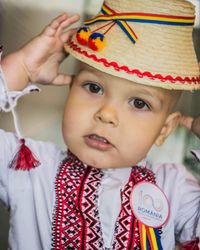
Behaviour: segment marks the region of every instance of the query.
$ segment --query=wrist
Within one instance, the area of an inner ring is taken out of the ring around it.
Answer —
[[[23,64],[23,55],[21,51],[22,50],[20,50],[13,53],[9,54],[3,58],[1,63],[2,67],[5,77],[7,84],[8,89],[11,90],[20,90],[26,87],[29,81],[28,73],[27,73],[25,68]]]

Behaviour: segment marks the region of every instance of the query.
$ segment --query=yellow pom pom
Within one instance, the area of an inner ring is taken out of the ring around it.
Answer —
[[[77,32],[76,37],[78,42],[82,45],[86,45],[88,44],[88,40],[91,34],[91,32],[89,28],[90,27],[84,27],[80,28]]]

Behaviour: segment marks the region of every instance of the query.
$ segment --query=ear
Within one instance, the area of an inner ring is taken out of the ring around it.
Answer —
[[[170,134],[175,130],[179,123],[181,117],[181,113],[177,112],[173,112],[175,113],[171,113],[167,118],[162,129],[161,130],[161,131],[155,142],[156,147],[157,146],[161,146],[165,141]]]

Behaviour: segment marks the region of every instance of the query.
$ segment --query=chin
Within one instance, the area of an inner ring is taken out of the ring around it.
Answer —
[[[69,150],[82,162],[87,165],[91,166],[95,168],[101,169],[112,168],[121,168],[122,166],[126,166],[126,164],[119,164],[122,163],[119,158],[115,155],[115,157],[114,158],[113,152],[107,151],[102,151],[86,147],[86,146],[80,143],[71,143],[71,141],[69,140],[67,145]],[[66,139],[65,142],[67,142]]]
[[[108,166],[103,166],[105,165],[101,163],[103,162],[99,159],[99,161],[98,158],[101,158],[99,157],[91,156],[87,154],[79,154],[81,155],[77,157],[84,163],[95,168],[105,168]]]
[[[89,151],[80,150],[76,150],[70,149],[71,152],[82,162],[87,165],[91,166],[95,168],[102,169],[109,168],[114,165],[113,164],[112,165],[108,159],[107,162],[104,156],[104,160],[105,159],[103,163],[102,158],[102,153],[101,151],[99,155],[99,152],[95,153],[90,151],[88,152]]]

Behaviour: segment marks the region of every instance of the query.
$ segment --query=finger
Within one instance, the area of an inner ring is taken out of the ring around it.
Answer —
[[[192,130],[191,129],[194,118],[189,116],[182,116],[180,120],[180,125],[181,125],[188,129],[188,130]]]
[[[74,15],[68,18],[62,22],[57,30],[58,34],[62,32],[63,32],[63,30],[67,28],[71,25],[75,23],[80,20],[80,16],[77,14],[75,15]]]
[[[68,18],[68,17],[67,13],[64,13],[58,16],[54,19],[53,18],[52,22],[48,25],[55,29],[57,29],[62,22]]]
[[[42,35],[43,35],[51,37],[55,35],[56,31],[55,29],[50,26],[47,26],[42,33]]]
[[[70,37],[77,32],[78,29],[76,28],[72,29],[71,29],[66,32],[62,34],[60,38],[63,43],[67,42]]]
[[[54,36],[61,23],[64,21],[68,18],[68,15],[65,13],[55,18],[50,24],[46,26],[44,30],[43,29],[42,34],[49,36]]]
[[[52,83],[52,84],[59,85],[67,85],[71,84],[72,80],[72,76],[63,74],[58,74],[57,76]]]

